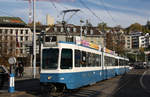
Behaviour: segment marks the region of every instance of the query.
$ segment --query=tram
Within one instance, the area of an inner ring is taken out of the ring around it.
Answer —
[[[102,51],[100,46],[91,43],[85,42],[81,42],[81,44],[77,44],[72,42],[63,42],[61,41],[57,43],[57,46],[49,47],[41,47],[41,63],[40,82],[42,88],[49,90],[47,91],[58,90],[64,90],[65,88],[70,89],[75,89],[88,85],[93,84],[102,80],[108,79],[115,76],[123,74],[129,71],[129,66],[127,65],[129,60],[126,58],[121,57],[116,55],[113,51],[106,49],[106,48]]]

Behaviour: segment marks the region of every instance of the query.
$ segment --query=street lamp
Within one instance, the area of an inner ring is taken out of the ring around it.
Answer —
[[[83,31],[82,27],[82,23],[84,23],[84,21],[82,20],[80,20],[80,39],[82,42],[82,29]]]
[[[36,75],[36,26],[35,19],[36,13],[35,15],[36,3],[35,5],[36,1],[37,0],[33,0],[33,24],[34,22],[33,26],[34,24],[33,29],[33,75],[34,79]]]

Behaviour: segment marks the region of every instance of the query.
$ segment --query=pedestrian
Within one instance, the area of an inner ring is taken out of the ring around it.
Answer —
[[[19,71],[20,77],[23,77],[24,68],[22,64],[20,64],[19,67]]]
[[[18,77],[19,67],[17,63],[16,65],[15,72],[15,76]]]

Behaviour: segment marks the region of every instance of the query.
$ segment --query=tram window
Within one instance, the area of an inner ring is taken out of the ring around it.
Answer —
[[[107,66],[107,58],[108,57],[104,56],[104,60],[105,64],[103,65]]]
[[[101,55],[99,55],[99,66],[101,66]]]
[[[95,58],[93,53],[92,52],[90,57],[91,59],[91,66],[94,67],[95,65]]]
[[[115,59],[115,66],[118,66],[118,59]]]
[[[82,59],[81,63],[82,67],[86,67],[86,52],[82,51]]]
[[[112,66],[115,66],[115,60],[116,59],[112,58]]]
[[[98,66],[99,66],[99,63],[100,59],[98,54],[96,54],[95,57],[95,65]]]
[[[120,58],[119,61],[119,66],[123,65],[122,64]]]
[[[111,61],[110,57],[106,56],[105,57],[105,65],[107,66],[111,66]]]
[[[112,61],[111,57],[108,57],[108,66],[112,66]]]
[[[51,48],[49,49],[45,49],[43,50],[42,61],[42,68],[45,69],[57,69],[58,65],[58,59],[59,51],[60,50]]]
[[[119,65],[122,66],[123,66],[124,63],[123,60],[120,59],[119,61]]]
[[[75,50],[75,67],[80,67],[80,64],[81,54],[79,50]]]
[[[89,57],[90,53],[88,51],[86,54],[86,67],[89,67],[90,66],[89,62],[90,64],[89,58],[90,60],[90,55]]]
[[[72,50],[70,49],[62,49],[61,56],[61,63],[60,68],[63,69],[71,69],[72,67]]]
[[[88,53],[88,60],[87,58],[88,62],[87,65],[88,63],[88,67],[91,67],[93,63],[91,62],[93,62],[92,59],[92,53]]]

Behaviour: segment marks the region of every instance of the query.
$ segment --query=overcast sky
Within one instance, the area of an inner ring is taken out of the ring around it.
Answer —
[[[84,20],[84,21],[88,19],[90,23],[96,26],[96,25],[101,22],[106,22],[108,25],[114,27],[112,26],[120,25],[123,27],[128,27],[129,25],[134,23],[137,22],[144,25],[145,23],[146,25],[147,20],[150,20],[150,0],[58,0],[42,1],[43,0],[36,2],[36,20],[42,22],[44,25],[46,22],[46,15],[49,14],[50,14],[50,16],[54,17],[55,21],[62,21],[63,14],[61,14],[62,10],[71,9],[80,9],[81,11],[76,13],[70,20],[67,19],[74,13],[67,13],[64,19],[69,21],[67,22],[70,23],[78,25],[80,24],[80,19]],[[14,16],[21,17],[26,23],[28,22],[29,6],[28,2],[23,0],[0,0],[0,16]]]

